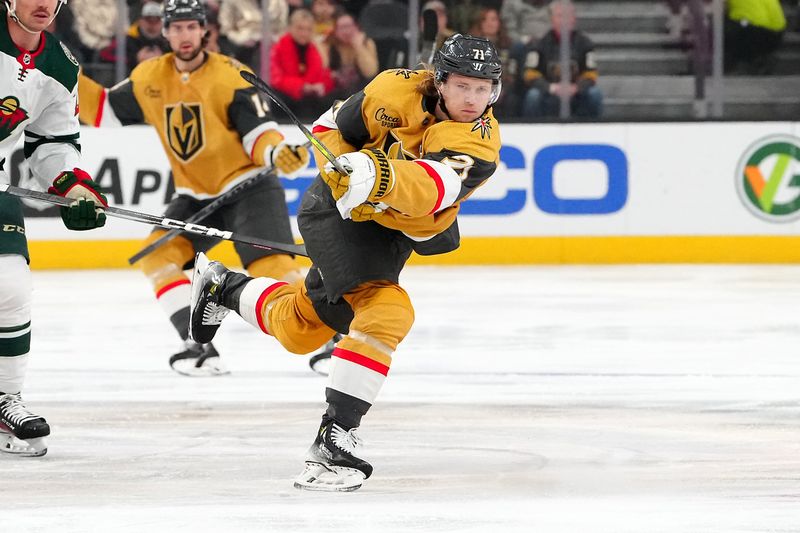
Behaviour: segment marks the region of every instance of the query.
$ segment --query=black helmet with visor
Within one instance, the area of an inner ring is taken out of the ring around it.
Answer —
[[[433,63],[436,83],[445,83],[449,74],[453,73],[476,78],[493,80],[493,89],[489,105],[495,104],[499,96],[501,87],[502,66],[496,48],[488,39],[469,35],[455,34],[446,40],[434,56]]]

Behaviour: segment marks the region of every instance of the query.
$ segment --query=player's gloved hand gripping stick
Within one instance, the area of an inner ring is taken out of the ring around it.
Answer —
[[[102,209],[106,214],[114,217],[163,227],[169,229],[174,229],[211,237],[243,243],[259,248],[278,251],[308,257],[305,246],[285,243],[280,243],[192,223],[111,206]],[[22,188],[5,183],[0,183],[0,192],[4,192],[20,197],[38,200],[65,207],[71,207],[74,200],[52,194]]]
[[[386,155],[377,150],[364,150],[354,153],[344,154],[338,158],[310,131],[302,123],[273,90],[266,83],[251,72],[242,69],[239,75],[269,97],[278,107],[282,109],[314,147],[329,161],[321,175],[323,179],[331,188],[339,210],[343,218],[359,221],[371,220],[377,214],[385,209],[385,204],[377,203],[381,196],[390,191],[394,184],[395,179]],[[376,180],[379,167],[381,171],[381,180]],[[368,194],[361,194],[364,190]],[[359,216],[352,216],[355,212]]]
[[[251,72],[243,70],[240,73],[241,77],[254,86],[260,91],[264,93],[281,109],[285,112],[290,119],[301,131],[311,144],[319,150],[322,154],[334,167],[339,173],[347,175],[351,172],[339,163],[333,154],[312,132],[308,130],[292,111],[284,104],[276,93],[261,79]]]

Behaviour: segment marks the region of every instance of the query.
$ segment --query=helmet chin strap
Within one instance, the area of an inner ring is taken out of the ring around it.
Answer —
[[[444,97],[441,92],[437,86],[437,92],[439,96],[439,102],[438,102],[441,109],[450,120],[453,120],[451,115],[449,113],[446,106]]]
[[[36,31],[30,29],[23,24],[19,18],[16,13],[16,0],[4,0],[7,7],[10,18],[16,23],[25,31],[30,34],[38,34],[42,32]],[[65,1],[59,0],[57,4],[56,10],[51,18],[48,22],[48,26],[51,24],[59,12],[61,7]]]

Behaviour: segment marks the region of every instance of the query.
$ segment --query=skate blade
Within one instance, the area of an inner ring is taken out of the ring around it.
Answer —
[[[199,367],[195,366],[197,360],[192,358],[180,359],[175,361],[170,365],[173,370],[181,375],[191,377],[211,377],[228,375],[231,373],[220,360],[219,357],[212,357],[205,360],[202,366]]]
[[[312,370],[316,373],[322,376],[327,376],[329,375],[332,362],[331,361],[331,353],[321,353],[311,357],[309,360],[309,365]]]
[[[311,354],[309,360],[309,367],[316,373],[327,377],[330,373],[332,362],[331,357],[336,345],[334,340],[329,341],[319,349]]]
[[[357,469],[327,465],[319,463],[306,462],[305,469],[294,481],[294,487],[301,490],[331,492],[351,492],[359,489],[363,484],[365,477],[363,473]]]
[[[0,434],[0,451],[13,455],[24,457],[41,457],[47,453],[47,446],[46,439],[43,437],[24,440],[19,439],[12,435],[11,434]]]

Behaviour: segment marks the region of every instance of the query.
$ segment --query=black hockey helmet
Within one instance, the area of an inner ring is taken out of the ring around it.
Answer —
[[[436,52],[433,62],[437,80],[445,82],[447,74],[454,73],[484,79],[499,80],[502,73],[502,66],[496,49],[489,39],[459,34],[455,34],[444,42],[441,48]]]
[[[434,57],[433,64],[436,83],[445,83],[449,74],[453,73],[465,76],[483,79],[489,79],[493,81],[493,92],[490,105],[497,101],[501,87],[502,64],[496,49],[492,42],[485,38],[459,34],[455,34],[445,41]]]
[[[206,22],[206,8],[200,0],[167,0],[164,6],[163,15],[163,27],[167,28],[170,23],[174,21],[187,20],[197,20],[204,26]]]

